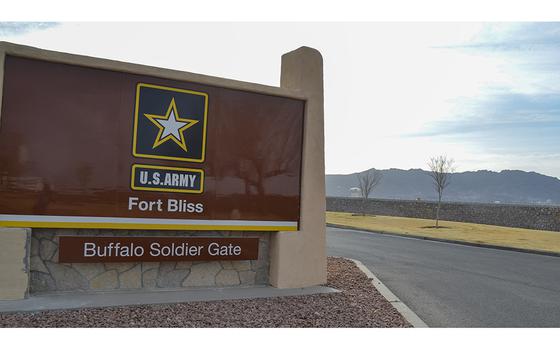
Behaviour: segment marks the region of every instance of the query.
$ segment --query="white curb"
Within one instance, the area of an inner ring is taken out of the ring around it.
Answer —
[[[349,258],[343,257],[344,258],[353,261],[359,269],[363,272],[372,280],[372,284],[393,306],[413,327],[418,328],[425,328],[430,327],[421,319],[387,287],[360,261]]]

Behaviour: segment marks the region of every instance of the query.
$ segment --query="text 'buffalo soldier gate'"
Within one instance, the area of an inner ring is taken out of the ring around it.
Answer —
[[[268,285],[284,288],[318,285],[326,282],[323,91],[322,58],[317,50],[303,47],[282,56],[281,88],[146,66],[43,50],[2,42],[0,50],[0,300],[19,299],[46,292]]]

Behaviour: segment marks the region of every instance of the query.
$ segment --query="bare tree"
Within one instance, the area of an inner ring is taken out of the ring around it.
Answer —
[[[363,198],[363,203],[362,207],[363,211],[362,213],[365,214],[365,205],[368,198],[374,189],[380,182],[382,178],[382,172],[374,169],[370,169],[361,174],[357,174],[358,186],[361,192],[362,200]]]
[[[445,189],[450,183],[450,175],[455,171],[454,162],[453,158],[448,158],[444,154],[439,156],[430,158],[428,165],[430,170],[429,174],[433,181],[434,187],[438,195],[438,201],[436,213],[436,228],[439,228],[439,217],[442,197]]]

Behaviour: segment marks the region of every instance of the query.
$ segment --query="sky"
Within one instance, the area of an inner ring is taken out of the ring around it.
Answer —
[[[458,171],[519,169],[560,177],[560,23],[475,23],[469,22],[405,23],[137,23],[34,23],[0,22],[0,40],[55,50],[163,67],[277,86],[280,79],[280,56],[303,45],[317,48],[324,57],[325,112],[325,150],[326,172],[330,174],[352,173],[370,168],[426,168],[430,157],[443,154],[454,159]]]

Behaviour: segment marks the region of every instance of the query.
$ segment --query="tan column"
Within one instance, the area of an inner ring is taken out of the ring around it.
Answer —
[[[0,300],[15,300],[25,298],[27,293],[29,277],[29,251],[31,229],[25,228],[0,228]]]
[[[304,287],[326,283],[325,186],[324,145],[323,67],[322,55],[317,50],[307,47],[301,47],[294,51],[282,55],[281,80],[281,87],[302,92],[308,98],[305,112],[301,191],[300,226],[298,232],[283,232],[273,233],[271,242],[270,281],[273,286],[280,288]]]

